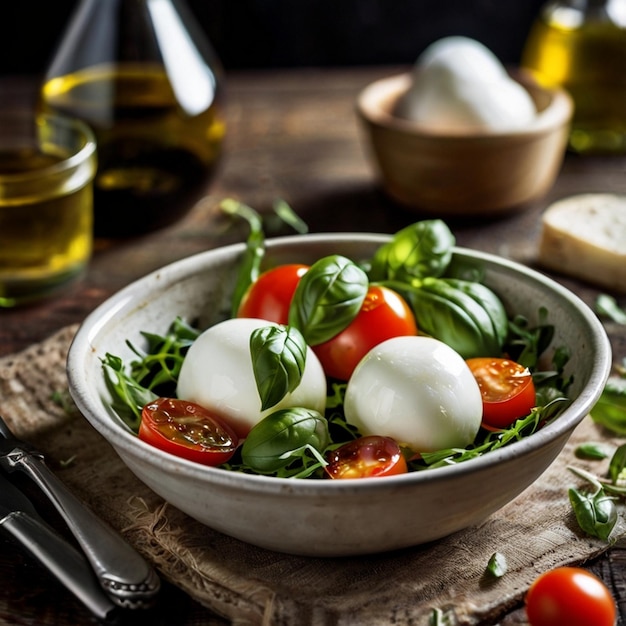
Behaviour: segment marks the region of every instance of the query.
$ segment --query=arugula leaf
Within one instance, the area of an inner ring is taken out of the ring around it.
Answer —
[[[276,199],[273,204],[273,209],[275,213],[280,219],[283,222],[289,225],[298,233],[303,234],[308,232],[308,225],[296,214],[288,203],[281,199]]]
[[[612,296],[605,294],[600,294],[596,299],[595,306],[596,312],[599,314],[607,317],[618,324],[626,324],[626,310],[620,308],[615,298]]]
[[[136,380],[126,373],[121,358],[108,353],[101,359],[106,386],[112,398],[111,407],[131,430],[137,434],[141,420],[141,413],[144,406],[158,397],[155,393],[139,384]]]
[[[626,443],[617,448],[617,449],[613,454],[609,466],[609,479],[616,485],[622,473],[626,467]]]
[[[438,608],[434,608],[429,618],[429,626],[453,626],[456,624],[456,620],[454,616],[447,611],[444,612],[443,610]]]
[[[220,208],[228,214],[240,216],[248,222],[250,229],[246,242],[246,250],[240,263],[238,276],[235,286],[231,306],[231,313],[234,318],[247,288],[259,277],[261,264],[265,254],[265,238],[262,219],[259,213],[247,205],[236,200],[228,198],[220,202]]]
[[[175,387],[187,350],[199,335],[200,331],[184,321],[181,317],[176,317],[164,335],[147,332],[141,332],[148,345],[145,351],[137,349],[130,341],[126,342],[138,358],[130,363],[130,375],[138,384],[151,390],[161,396],[172,396],[175,392]]]
[[[538,314],[539,323],[531,327],[527,317],[517,314],[509,322],[509,335],[505,348],[513,360],[533,371],[537,369],[539,356],[545,352],[553,339],[554,333],[554,326],[547,323],[548,313],[546,307],[540,307]]]
[[[533,408],[528,416],[517,420],[509,428],[497,431],[481,431],[483,436],[479,435],[474,443],[466,448],[457,448],[445,449],[433,452],[420,452],[418,457],[410,461],[411,468],[417,470],[439,467],[460,463],[483,455],[490,451],[495,450],[527,437],[537,431],[546,423],[556,418],[570,401],[565,397],[561,396],[554,399],[546,405]]]

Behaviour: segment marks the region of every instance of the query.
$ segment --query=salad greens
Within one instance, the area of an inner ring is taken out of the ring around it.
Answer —
[[[603,484],[594,475],[579,468],[569,468],[572,472],[583,478],[593,485],[594,489],[591,491],[579,490],[571,487],[568,492],[570,502],[580,528],[586,533],[607,541],[617,521],[617,510],[614,497],[608,494]]]
[[[531,369],[539,405],[505,431],[482,431],[470,447],[415,455],[407,451],[410,470],[416,471],[466,461],[528,436],[559,415],[568,402],[566,394],[571,380],[563,376],[568,354],[564,348],[554,351],[552,369],[539,371],[538,362],[550,343],[554,331],[543,308],[539,310],[539,323],[533,326],[521,314],[509,318],[500,299],[491,289],[476,280],[481,270],[475,264],[464,268],[453,256],[454,237],[442,220],[424,220],[401,230],[377,250],[371,259],[353,260],[334,254],[316,261],[299,282],[289,311],[289,326],[261,328],[251,336],[251,352],[255,377],[264,409],[274,406],[297,385],[304,369],[307,346],[326,341],[348,326],[357,314],[371,284],[385,285],[399,292],[413,310],[420,332],[444,341],[464,357],[505,355]],[[274,412],[251,430],[243,445],[225,467],[235,470],[298,477],[323,475],[324,453],[360,435],[343,417],[343,397],[347,384],[331,383],[324,416],[307,409],[287,409]],[[160,396],[174,397],[177,377],[187,350],[200,332],[178,317],[163,336],[142,332],[148,346],[143,352],[128,343],[136,357],[127,367],[115,355],[107,354],[102,360],[107,386],[113,399],[112,407],[133,432],[138,430],[142,407]],[[266,249],[262,219],[253,209],[231,199],[221,203],[223,210],[248,221],[250,231],[233,296],[232,311],[236,311],[242,296],[259,274]]]
[[[312,471],[326,464],[322,454],[330,443],[328,424],[324,416],[313,410],[298,407],[279,410],[269,415],[251,429],[241,448],[241,459],[244,466],[257,473],[270,474],[285,477],[302,477],[310,475]]]
[[[355,263],[351,260],[339,255],[330,255],[315,262],[299,281],[289,312],[289,325],[298,328],[302,333],[308,345],[317,345],[330,339],[346,328],[358,313],[367,293],[369,281],[366,273]]]
[[[107,353],[102,360],[103,371],[107,388],[112,398],[112,408],[134,433],[138,431],[143,407],[160,396],[175,396],[176,381],[186,353],[189,347],[201,332],[178,316],[172,323],[164,336],[148,332],[141,333],[147,343],[146,351],[139,350],[127,340],[127,344],[138,358],[129,363],[129,372],[120,358]]]
[[[618,368],[616,374],[610,376],[596,405],[591,409],[590,413],[592,418],[596,423],[600,424],[616,434],[622,435],[626,435],[626,358],[624,358],[622,366]]]
[[[503,576],[507,572],[508,568],[506,557],[502,553],[496,552],[492,554],[489,560],[486,568],[486,572],[491,576],[495,578],[499,578]]]
[[[604,316],[619,324],[626,324],[626,311],[620,307],[614,297],[606,294],[600,294],[597,298],[595,304],[596,312],[600,315]]]
[[[305,367],[307,345],[302,335],[298,329],[292,326],[266,326],[253,331],[250,340],[250,346],[254,373],[261,400],[261,409],[265,410],[279,403],[287,393],[292,392],[300,383]]]
[[[417,222],[397,232],[391,241],[383,245],[377,250],[372,259],[369,274],[372,281],[396,281],[412,285],[417,280],[427,277],[439,277],[445,272],[452,258],[452,248],[455,243],[455,238],[443,221],[434,219]]]

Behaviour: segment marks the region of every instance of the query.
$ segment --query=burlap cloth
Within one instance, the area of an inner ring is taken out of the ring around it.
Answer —
[[[68,397],[64,362],[75,327],[70,327],[16,355],[0,359],[0,411],[16,434],[41,447],[51,468],[82,498],[152,562],[161,575],[205,606],[236,624],[317,624],[332,625],[428,624],[433,607],[452,608],[458,624],[475,624],[495,619],[520,601],[532,580],[541,572],[561,564],[582,563],[606,550],[607,544],[581,535],[567,501],[567,487],[577,481],[565,467],[570,464],[586,465],[574,458],[573,447],[580,441],[607,439],[587,417],[556,462],[532,487],[482,524],[429,545],[376,556],[335,559],[300,558],[259,549],[223,535],[197,523],[155,495],[129,472],[108,444],[73,407],[58,400]],[[505,554],[509,570],[502,578],[492,579],[484,574],[488,560],[495,551]]]

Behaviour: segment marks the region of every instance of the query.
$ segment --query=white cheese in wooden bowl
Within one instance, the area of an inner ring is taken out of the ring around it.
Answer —
[[[542,230],[539,248],[539,259],[541,264],[549,269],[578,278],[609,290],[626,293],[626,195],[595,193],[572,196],[556,202],[549,207],[542,216]]]
[[[397,103],[395,115],[422,124],[432,131],[445,134],[487,132],[508,132],[529,127],[535,122],[537,111],[532,97],[524,87],[509,76],[505,68],[491,51],[481,43],[467,37],[454,36],[441,39],[430,45],[420,56],[415,65],[412,84],[409,89]]]

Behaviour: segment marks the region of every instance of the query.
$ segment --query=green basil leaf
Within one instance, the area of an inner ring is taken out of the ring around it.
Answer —
[[[597,313],[606,317],[619,324],[626,324],[626,310],[620,308],[615,298],[612,296],[605,294],[599,294],[594,305]]]
[[[507,572],[508,566],[505,556],[499,552],[495,552],[490,558],[487,565],[486,571],[492,576],[496,578],[500,578]]]
[[[617,449],[612,456],[609,466],[609,477],[615,485],[618,481],[620,475],[626,467],[626,444],[622,444]]]
[[[595,422],[622,436],[626,434],[626,378],[621,377],[611,376],[608,380],[602,393],[597,403],[590,411],[591,416]]]
[[[306,361],[307,346],[302,335],[296,328],[285,326],[267,326],[253,330],[250,339],[250,345],[253,370],[261,402],[261,410],[265,410],[277,404],[300,384],[305,367]]]
[[[601,460],[606,458],[610,455],[607,451],[607,447],[605,444],[594,442],[584,442],[576,447],[575,451],[575,455],[577,458],[593,460]]]
[[[442,276],[452,259],[452,249],[455,244],[455,238],[445,222],[438,219],[419,221],[397,232],[389,242],[382,245],[375,253],[372,259],[369,275],[372,281],[381,281],[388,280],[405,282],[411,284],[425,277],[437,277]]]
[[[458,279],[446,278],[445,282],[449,285],[469,296],[486,312],[489,317],[492,324],[494,334],[500,347],[503,345],[508,335],[508,317],[503,304],[499,297],[489,288],[481,283]]]
[[[293,297],[289,313],[289,325],[299,329],[308,345],[314,346],[329,340],[347,327],[357,315],[366,296],[369,285],[367,274],[351,260],[339,255],[332,255],[323,258],[314,263],[300,280]]]
[[[593,493],[585,493],[571,487],[568,492],[571,504],[580,528],[589,535],[607,541],[617,521],[617,509],[613,497],[607,495],[602,488],[599,489]]]
[[[393,282],[393,286],[407,301],[413,310],[420,333],[432,336],[446,343],[466,359],[478,356],[499,356],[501,349],[499,340],[495,333],[493,324],[487,311],[473,298],[449,284],[443,279],[425,278],[419,287],[409,288]]]
[[[320,453],[324,451],[330,442],[327,420],[315,410],[298,407],[274,411],[258,423],[251,429],[241,448],[241,455],[243,463],[251,469],[259,473],[275,473],[290,464],[301,455],[309,447]]]

